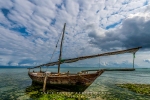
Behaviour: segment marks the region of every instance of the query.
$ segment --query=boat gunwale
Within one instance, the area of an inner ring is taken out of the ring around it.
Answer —
[[[69,73],[63,74],[59,73],[61,74],[55,74],[47,73],[48,76],[46,77],[69,77],[73,76],[71,77],[76,76],[84,76],[88,75],[101,74],[105,71],[103,70],[98,70],[97,72],[89,73],[85,73],[81,71],[81,73],[76,73],[78,74],[73,73],[75,74]],[[46,73],[41,72],[43,73],[37,72],[27,72],[31,75],[37,77],[45,77],[45,75]],[[31,73],[37,73],[35,75]],[[37,74],[40,73],[40,75]]]

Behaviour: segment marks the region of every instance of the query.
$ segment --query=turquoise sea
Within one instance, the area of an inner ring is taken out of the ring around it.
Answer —
[[[150,69],[140,69],[140,68],[133,71],[126,71],[128,72],[122,71],[105,71],[101,76],[96,79],[92,85],[85,90],[83,94],[87,94],[87,99],[85,100],[100,100],[96,96],[105,94],[107,96],[106,98],[104,97],[100,99],[102,100],[114,100],[110,97],[114,97],[118,99],[114,99],[116,100],[150,100],[150,96],[146,95],[139,94],[128,90],[128,89],[117,87],[116,84],[129,83],[148,84],[150,84]],[[30,86],[31,86],[32,81],[31,80],[28,76],[28,72],[27,68],[0,68],[0,100],[31,100],[36,99],[27,94],[26,91],[26,89]],[[68,70],[71,72],[78,72],[82,70],[93,69],[97,69],[99,68],[94,68],[76,67],[73,67],[69,68],[61,68],[62,73],[63,72],[67,72]],[[51,67],[53,68],[48,68],[48,70],[52,72],[57,71],[57,68]],[[91,93],[97,93],[97,95],[92,96],[88,94]],[[76,100],[78,100],[79,99],[74,99]],[[42,69],[45,70],[47,70],[46,69]],[[73,99],[69,99],[72,100],[74,100]]]

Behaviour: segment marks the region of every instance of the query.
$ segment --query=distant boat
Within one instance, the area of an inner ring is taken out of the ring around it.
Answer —
[[[135,54],[135,52],[139,50],[140,47],[124,50],[119,51],[111,52],[100,54],[87,56],[77,57],[78,58],[64,59],[62,60],[61,56],[62,52],[62,47],[66,24],[64,24],[63,33],[62,35],[60,49],[59,60],[55,62],[52,62],[44,64],[37,66],[36,66],[32,68],[27,68],[29,69],[28,76],[32,79],[33,83],[38,84],[43,84],[43,91],[45,91],[45,89],[46,85],[51,87],[52,88],[63,89],[61,90],[71,91],[82,92],[93,83],[93,81],[103,73],[106,69],[96,70],[87,70],[76,73],[70,73],[69,71],[65,73],[60,73],[60,65],[64,63],[70,63],[75,62],[81,60],[97,57],[102,56],[106,56],[120,54],[127,53],[131,53]],[[41,71],[41,68],[41,67],[46,66],[52,66],[54,65],[58,65],[58,72],[45,72]],[[30,69],[34,69],[33,68],[39,68],[40,68],[40,71],[38,72],[31,72]],[[122,71],[130,71],[135,69],[133,68],[131,69],[126,69]]]

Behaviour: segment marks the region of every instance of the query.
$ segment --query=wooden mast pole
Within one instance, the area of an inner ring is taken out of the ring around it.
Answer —
[[[58,75],[60,72],[60,67],[61,61],[62,49],[63,40],[64,36],[66,23],[64,25],[62,37],[61,41],[60,50],[59,58],[58,61],[59,59],[58,66]]]

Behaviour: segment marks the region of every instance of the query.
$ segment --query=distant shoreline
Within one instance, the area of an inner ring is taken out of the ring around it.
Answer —
[[[28,68],[30,67],[24,66],[0,66],[0,68]]]
[[[33,68],[33,66],[0,66],[0,68]],[[73,68],[94,68],[103,69],[108,68],[109,70],[109,67],[101,67],[102,68],[98,67],[85,67],[81,66],[83,67],[72,67]],[[67,66],[62,66],[62,68],[72,68],[68,66]],[[137,69],[150,69],[150,68],[134,68]],[[57,68],[57,66],[50,66],[52,67],[48,67],[51,68]],[[110,68],[114,69],[116,67],[110,67]],[[130,67],[125,67],[128,68]],[[46,68],[45,66],[44,68]]]

